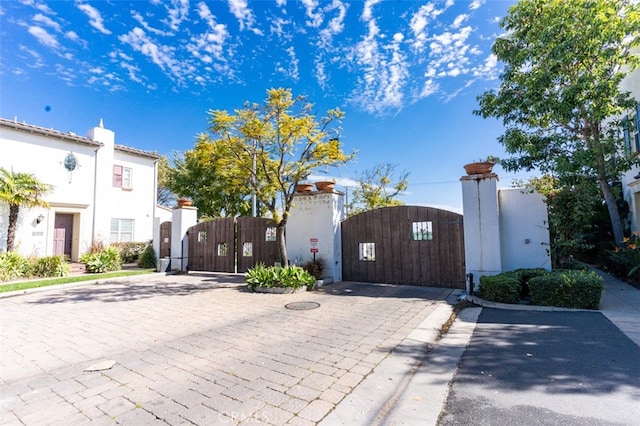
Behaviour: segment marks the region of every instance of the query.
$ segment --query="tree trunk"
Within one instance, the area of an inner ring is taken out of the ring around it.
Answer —
[[[601,155],[597,155],[597,177],[602,194],[607,207],[610,218],[616,246],[620,247],[624,245],[623,240],[624,236],[624,232],[616,200],[610,185],[606,177],[605,166],[605,160]]]
[[[276,227],[276,239],[278,247],[279,254],[282,267],[288,266],[288,257],[286,247],[286,240],[285,235],[286,225],[286,221],[282,220]]]
[[[7,244],[6,251],[8,252],[13,251],[14,247],[15,239],[15,235],[19,214],[19,205],[15,204],[10,204],[9,213],[9,221],[7,231]]]

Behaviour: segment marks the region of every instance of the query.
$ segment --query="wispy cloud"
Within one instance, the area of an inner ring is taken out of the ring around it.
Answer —
[[[120,41],[130,46],[136,51],[147,57],[153,63],[158,66],[161,70],[178,82],[183,82],[189,74],[190,64],[183,64],[175,58],[175,48],[171,46],[157,44],[151,39],[148,36],[143,29],[137,27],[127,33],[118,37]]]
[[[167,20],[162,20],[174,31],[178,31],[182,22],[188,18],[189,10],[189,0],[172,0],[168,5],[165,1],[165,6],[169,15]]]
[[[60,45],[58,41],[55,36],[51,34],[41,27],[37,26],[30,26],[27,31],[38,40],[38,42],[45,46],[55,49],[59,49]]]
[[[295,81],[298,81],[299,77],[299,61],[296,56],[294,47],[291,46],[287,49],[288,59],[285,64],[278,62],[276,64],[276,71],[281,73]]]
[[[56,32],[60,32],[61,30],[60,24],[54,21],[50,18],[40,13],[37,13],[33,18],[34,21],[40,24],[47,26],[51,28]]]
[[[215,17],[209,8],[203,1],[198,4],[198,16],[203,19],[207,26],[207,30],[197,35],[192,36],[186,47],[189,52],[206,64],[210,64],[215,61],[220,62],[225,62],[225,45],[229,37],[227,26],[216,22]]]
[[[241,31],[246,29],[251,31],[257,35],[263,35],[262,31],[255,27],[255,17],[253,13],[249,8],[246,0],[228,0],[228,5],[231,12],[238,20]]]
[[[84,13],[89,19],[89,24],[97,30],[102,33],[108,35],[112,32],[105,28],[103,19],[99,11],[91,5],[84,3],[77,2],[76,7]]]
[[[408,75],[408,65],[406,57],[401,48],[404,38],[403,33],[395,33],[390,43],[384,43],[380,30],[373,15],[373,5],[379,2],[375,0],[369,0],[365,3],[362,18],[368,25],[368,34],[355,46],[355,55],[357,63],[363,75],[358,80],[357,88],[352,92],[351,101],[355,103],[361,108],[371,113],[378,114],[385,113],[390,110],[398,110],[402,108],[404,97],[403,93]]]

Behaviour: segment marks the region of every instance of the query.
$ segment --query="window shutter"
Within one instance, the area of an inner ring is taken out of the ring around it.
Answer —
[[[122,187],[122,166],[113,165],[113,186],[116,187]]]

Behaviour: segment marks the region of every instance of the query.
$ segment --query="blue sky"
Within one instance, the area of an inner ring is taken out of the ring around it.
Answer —
[[[290,87],[294,93],[308,95],[318,114],[337,106],[346,112],[341,139],[347,151],[358,150],[357,159],[347,167],[329,170],[330,177],[350,179],[380,163],[390,163],[409,173],[409,188],[402,200],[408,204],[461,207],[460,176],[464,175],[463,164],[491,155],[505,155],[497,140],[503,129],[499,122],[474,116],[477,95],[497,86],[501,66],[490,52],[494,38],[502,32],[498,24],[514,1],[505,0],[411,1],[226,0],[210,1],[177,0],[167,1],[53,1],[25,0],[0,2],[0,116],[83,135],[102,118],[106,127],[116,132],[116,143],[169,155],[192,148],[196,135],[207,129],[207,110],[240,108],[245,101],[261,102],[270,87]],[[497,167],[501,186],[509,186],[513,177],[526,178],[528,174],[509,175]]]

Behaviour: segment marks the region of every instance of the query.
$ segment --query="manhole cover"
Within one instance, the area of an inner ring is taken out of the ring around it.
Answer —
[[[317,308],[321,305],[319,303],[313,302],[304,301],[302,302],[295,302],[285,305],[285,308],[292,310],[308,310]]]

